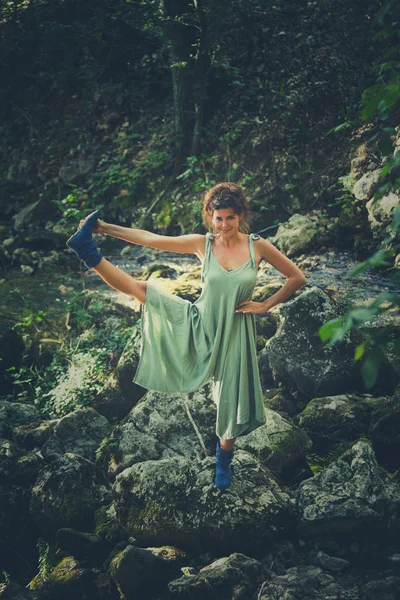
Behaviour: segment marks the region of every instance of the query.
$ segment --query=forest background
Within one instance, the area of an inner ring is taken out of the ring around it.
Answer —
[[[59,250],[81,218],[94,208],[102,208],[106,220],[172,234],[204,231],[201,215],[201,194],[216,182],[230,180],[243,186],[250,199],[254,231],[269,235],[294,214],[319,210],[324,220],[335,220],[333,247],[355,250],[362,262],[357,271],[371,266],[389,268],[397,266],[399,211],[394,212],[392,225],[378,240],[371,235],[365,203],[354,196],[350,166],[367,162],[383,167],[376,199],[399,188],[399,156],[394,149],[399,115],[399,8],[392,0],[296,2],[239,0],[230,1],[174,0],[91,2],[33,0],[0,2],[1,65],[0,208],[1,261],[5,270],[22,262],[26,252],[39,249]],[[398,303],[393,295],[387,295],[367,310],[358,311],[325,327],[324,340],[340,341],[350,329]],[[357,359],[370,349],[366,382],[373,386],[381,357],[379,347],[394,339],[392,328],[358,346]],[[25,331],[46,317],[46,311],[34,311],[26,305],[16,327]],[[16,375],[13,357],[1,365],[4,376]]]

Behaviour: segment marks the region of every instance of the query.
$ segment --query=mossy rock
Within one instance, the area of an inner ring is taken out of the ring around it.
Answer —
[[[109,505],[100,507],[95,513],[94,520],[95,524],[94,529],[96,535],[97,535],[111,544],[116,544],[128,536],[116,517],[115,508],[113,504]]]
[[[168,265],[161,263],[151,263],[145,267],[141,276],[141,279],[146,281],[149,279],[156,279],[160,278],[171,279],[175,279],[179,276],[177,270]]]
[[[49,575],[45,578],[39,574],[29,583],[29,589],[43,592],[44,597],[55,598],[58,600],[69,600],[73,597],[84,598],[94,597],[98,596],[98,592],[96,584],[98,573],[94,570],[81,567],[74,557],[70,556],[63,558],[52,570]]]

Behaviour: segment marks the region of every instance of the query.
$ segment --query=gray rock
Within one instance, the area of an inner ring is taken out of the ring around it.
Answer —
[[[319,535],[326,533],[333,535],[345,532],[354,534],[362,528],[375,525],[383,527],[390,520],[392,528],[398,526],[398,515],[400,507],[400,486],[389,478],[377,463],[372,449],[367,443],[359,441],[336,461],[314,477],[301,482],[297,494],[297,506],[301,517],[300,530]]]
[[[42,453],[45,458],[50,461],[67,452],[72,452],[94,462],[96,455],[96,451],[104,438],[108,435],[110,427],[106,418],[90,407],[87,408],[77,409],[63,417],[55,424],[53,435],[51,435],[42,447]]]
[[[41,420],[40,414],[34,406],[25,403],[4,401],[0,401],[0,420],[6,421],[11,427],[16,427]]]
[[[34,268],[31,266],[23,264],[21,264],[20,267],[21,271],[26,275],[32,275],[34,272]]]
[[[35,270],[34,268],[29,266],[30,265],[20,265],[20,268],[24,275],[34,275],[32,274],[36,271]]]
[[[227,557],[220,558],[201,569],[198,574],[184,576],[169,583],[168,588],[172,598],[178,598],[184,600],[200,600],[206,599],[231,600],[248,600],[265,577],[265,569],[260,562],[241,553],[234,553]]]
[[[215,454],[215,433],[216,407],[211,397],[210,386],[205,386],[201,389],[188,394],[179,393],[169,394],[151,391],[134,407],[124,421],[115,427],[106,446],[103,450],[103,459],[108,465],[109,476],[113,476],[135,463],[180,455],[198,462],[204,459],[203,442],[209,455]],[[201,437],[202,443],[198,437],[190,419],[193,420]]]
[[[339,395],[322,397],[311,400],[303,411],[294,417],[294,421],[309,434],[313,441],[333,444],[339,442],[351,441],[362,435],[367,435],[372,420],[377,413],[386,414],[390,411],[391,399],[387,397],[375,398],[368,394],[341,394]]]
[[[101,562],[106,558],[111,548],[100,536],[91,533],[78,531],[70,528],[62,528],[57,531],[56,540],[57,546],[64,552],[73,556],[79,560],[89,560],[93,562]]]
[[[362,589],[362,596],[363,600],[398,600],[400,596],[400,577],[396,576],[391,576],[369,581]]]
[[[24,587],[16,583],[13,582],[9,584],[0,584],[0,598],[3,600],[41,600],[42,596],[36,592],[28,590]]]
[[[368,211],[368,218],[374,238],[379,238],[384,228],[392,222],[394,210],[400,205],[400,196],[392,192],[388,192],[390,193],[375,201],[372,198],[365,204]]]
[[[276,412],[270,409],[266,408],[266,423],[247,435],[238,437],[234,447],[244,450],[253,454],[267,467],[275,473],[280,474],[282,470],[303,458],[312,446],[312,441],[303,430],[291,423]]]
[[[43,445],[53,433],[58,420],[44,420],[42,421],[36,421],[14,428],[13,433],[13,437],[18,444],[26,449],[30,450],[34,448],[41,448]]]
[[[63,558],[54,568],[53,567],[45,580],[40,573],[29,583],[29,587],[40,592],[40,598],[63,600],[69,600],[72,598],[98,598],[100,595],[97,585],[98,575],[98,570],[93,569],[83,568],[74,557],[68,556]]]
[[[340,573],[352,565],[349,561],[342,559],[338,557],[333,557],[321,551],[319,551],[317,555],[316,559],[319,565],[324,569],[332,573]]]
[[[377,169],[373,171],[365,173],[355,184],[353,189],[353,193],[355,197],[359,200],[367,201],[371,199],[379,185],[380,173],[381,169]]]
[[[100,470],[90,461],[72,453],[67,453],[48,465],[43,467],[32,489],[31,498],[31,513],[41,529],[45,534],[52,533],[63,527],[67,527],[79,529],[90,529],[95,510],[102,505],[109,503],[111,499],[108,483]]]
[[[185,564],[186,554],[172,546],[166,546],[158,548],[139,548],[134,546],[128,545],[125,549],[117,554],[112,560],[110,566],[110,572],[118,588],[126,598],[146,597],[150,594],[164,591],[168,581],[179,575],[181,567]]]
[[[0,439],[0,480],[2,480],[10,478],[14,471],[17,461],[21,454],[21,452],[18,448],[15,443],[9,440],[5,439]]]
[[[77,160],[72,160],[67,164],[66,164],[59,169],[58,175],[61,180],[66,183],[76,183],[79,179],[81,177],[89,173],[93,169],[94,163],[94,157],[81,157]]]
[[[336,585],[332,576],[323,572],[321,568],[314,566],[300,566],[287,569],[286,573],[282,575],[272,575],[272,580],[265,581],[258,593],[257,600],[276,600],[280,599],[291,600],[319,600],[322,598],[335,598],[337,593],[341,591],[338,585]]]
[[[126,469],[116,477],[113,494],[117,517],[129,534],[135,536],[141,545],[171,543],[179,547],[199,549],[215,547],[223,551],[227,549],[241,551],[252,550],[264,544],[278,533],[293,526],[294,518],[292,506],[288,495],[281,490],[268,470],[262,468],[257,460],[248,453],[238,450],[233,459],[234,477],[231,487],[224,493],[215,488],[215,458],[207,457],[199,465],[179,456],[160,460],[141,462]]]
[[[37,201],[26,206],[22,209],[13,217],[14,223],[14,227],[16,230],[20,230],[33,220],[35,213],[37,213],[39,209],[40,200]]]
[[[273,371],[275,379],[296,387],[301,391],[311,397],[316,397],[328,394],[339,394],[362,385],[359,373],[359,365],[353,360],[355,347],[348,335],[340,345],[330,348],[320,340],[317,331],[324,322],[338,317],[339,310],[330,297],[317,287],[312,287],[279,307],[280,323],[276,334],[266,344],[270,365]]]
[[[317,220],[307,215],[294,214],[284,223],[280,225],[275,236],[271,238],[271,242],[277,245],[282,252],[289,256],[294,256],[300,254],[311,247],[320,237],[320,227]]]
[[[268,352],[264,347],[258,357],[258,362],[259,374],[261,385],[263,391],[267,390],[274,386],[273,373],[270,364],[269,359]]]

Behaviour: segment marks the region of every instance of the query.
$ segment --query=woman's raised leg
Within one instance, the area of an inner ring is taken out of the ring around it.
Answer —
[[[93,269],[109,286],[117,290],[138,300],[140,303],[145,304],[146,296],[147,282],[137,280],[111,263],[103,257],[101,260]]]

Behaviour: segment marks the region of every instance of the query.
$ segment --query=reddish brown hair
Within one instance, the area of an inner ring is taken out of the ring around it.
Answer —
[[[214,210],[229,208],[233,209],[239,216],[243,217],[239,228],[241,231],[248,232],[249,228],[247,221],[245,219],[249,210],[249,202],[242,187],[238,184],[227,182],[217,184],[205,193],[203,201],[203,211],[202,211],[204,223],[207,229],[210,229],[212,217]]]

